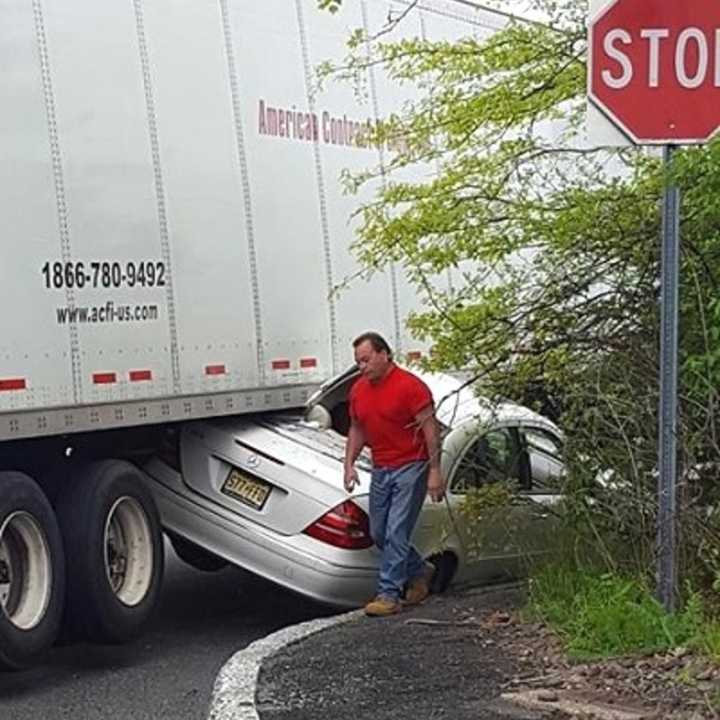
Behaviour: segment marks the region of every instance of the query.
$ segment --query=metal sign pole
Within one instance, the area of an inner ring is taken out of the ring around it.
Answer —
[[[678,315],[679,275],[679,190],[673,183],[667,183],[665,189],[662,224],[661,284],[660,390],[658,463],[659,469],[657,542],[658,546],[657,589],[658,599],[669,613],[674,609],[676,596],[676,498],[677,442]],[[669,170],[673,149],[672,145],[666,145],[663,154],[665,170]]]

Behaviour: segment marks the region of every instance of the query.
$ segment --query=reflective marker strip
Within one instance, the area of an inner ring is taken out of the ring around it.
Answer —
[[[301,368],[312,368],[317,367],[317,358],[301,358],[299,362]]]
[[[224,364],[219,364],[215,365],[209,365],[205,367],[205,374],[209,376],[215,376],[222,375],[226,374],[226,368]]]
[[[0,379],[0,391],[12,391],[23,390],[27,388],[27,384],[25,378],[11,378],[7,379]]]
[[[129,378],[131,382],[150,381],[152,380],[152,370],[130,370],[129,373]]]
[[[93,373],[92,379],[94,384],[111,384],[117,382],[117,377],[116,373],[112,372],[106,372],[104,373]]]
[[[273,360],[271,366],[273,370],[286,370],[290,369],[291,365],[290,361],[285,359],[281,360]]]

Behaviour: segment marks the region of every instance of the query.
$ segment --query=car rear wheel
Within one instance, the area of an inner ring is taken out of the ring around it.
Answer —
[[[455,574],[457,567],[457,559],[453,552],[448,551],[429,556],[428,561],[436,568],[430,584],[430,593],[437,594],[445,592],[448,588]]]
[[[15,670],[29,666],[55,642],[61,622],[65,587],[64,554],[59,530],[51,506],[39,487],[31,478],[20,473],[4,472],[0,474],[0,669]]]
[[[62,496],[58,505],[58,515],[67,553],[74,560],[68,569],[66,620],[71,635],[102,643],[119,643],[135,637],[144,629],[158,602],[164,564],[162,538],[157,511],[138,469],[127,461],[109,460],[90,465],[79,474],[70,491]]]

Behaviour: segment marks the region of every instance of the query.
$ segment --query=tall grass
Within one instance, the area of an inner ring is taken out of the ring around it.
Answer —
[[[529,609],[533,615],[545,621],[559,633],[565,642],[569,654],[577,658],[608,657],[632,653],[645,653],[665,650],[681,645],[700,645],[705,638],[707,655],[720,648],[720,626],[715,626],[716,636],[709,637],[707,632],[710,628],[704,614],[700,595],[690,593],[682,608],[669,615],[656,600],[643,581],[613,573],[602,573],[559,566],[548,566],[537,571],[531,579]]]
[[[706,622],[695,640],[694,645],[702,654],[706,656],[714,663],[720,665],[720,622],[717,619]]]

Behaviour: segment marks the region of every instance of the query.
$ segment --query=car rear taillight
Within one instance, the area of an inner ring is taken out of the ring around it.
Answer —
[[[373,544],[369,530],[369,520],[367,514],[352,501],[348,500],[338,505],[304,530],[305,534],[334,546],[349,549],[367,549]]]

